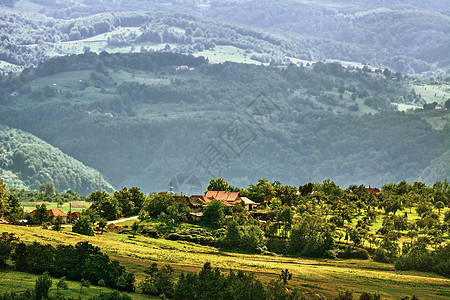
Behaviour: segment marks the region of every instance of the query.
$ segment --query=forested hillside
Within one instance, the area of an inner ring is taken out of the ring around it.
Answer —
[[[444,95],[436,97],[437,88],[447,89],[446,81],[433,85],[428,81],[413,81],[389,70],[347,69],[337,64],[318,63],[312,66],[262,66],[232,63],[210,64],[203,58],[166,53],[100,54],[89,53],[52,59],[36,68],[26,69],[20,75],[7,75],[1,81],[0,123],[31,132],[87,165],[100,169],[114,186],[140,186],[145,191],[166,190],[172,181],[187,177],[203,183],[213,177],[228,177],[233,185],[245,186],[261,177],[276,178],[293,185],[311,180],[320,181],[330,177],[340,185],[361,184],[380,185],[385,182],[419,178],[423,175],[431,182],[448,178],[449,168],[439,163],[450,147],[448,111],[434,109],[433,101],[445,104]],[[397,105],[428,108],[413,112],[396,112]],[[424,96],[414,91],[420,88],[432,94]]]
[[[190,54],[206,55],[219,61],[229,60],[249,63],[264,62],[279,62],[298,59],[313,61],[323,61],[329,59],[356,62],[380,68],[386,67],[405,74],[443,74],[449,69],[450,21],[448,3],[438,0],[425,3],[411,0],[398,2],[374,1],[212,1],[205,2],[185,1],[67,1],[16,1],[14,8],[3,7],[0,19],[0,62],[0,69],[13,70],[41,62],[50,57],[67,54],[82,53],[86,47],[95,52],[106,50],[110,52],[141,52],[159,50]]]
[[[69,189],[83,194],[87,194],[98,189],[98,171],[88,167],[38,138],[26,132],[0,125],[0,176],[11,188],[26,189],[37,189],[39,185],[48,182],[53,182],[58,190],[63,191]],[[104,190],[113,191],[113,188],[107,181],[103,180],[102,187]]]
[[[450,64],[450,9],[448,3],[444,1],[428,1],[424,4],[418,1],[251,1],[235,2],[233,6],[225,2],[216,1],[203,15],[216,20],[254,26],[304,38],[314,38],[316,42],[314,47],[323,57],[348,61],[354,61],[376,66],[385,66],[403,73],[420,73],[434,69],[434,65],[447,70]]]

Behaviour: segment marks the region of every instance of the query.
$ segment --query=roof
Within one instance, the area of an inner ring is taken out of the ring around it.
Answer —
[[[241,197],[241,199],[245,204],[246,205],[258,205],[259,203],[254,202],[246,197]]]
[[[189,197],[185,196],[173,196],[174,201],[177,203],[181,203],[190,204]]]
[[[1,217],[0,220],[0,224],[9,224],[10,222],[3,217]]]
[[[70,202],[69,202],[72,208],[84,208],[85,206],[85,202],[83,201],[72,201]]]
[[[374,195],[376,195],[382,192],[381,191],[379,188],[371,188],[370,185],[367,189],[366,187],[366,190]]]
[[[52,209],[48,210],[48,212],[50,217],[54,217],[58,216],[67,217],[68,215],[60,210],[58,209]]]
[[[276,198],[273,196],[266,196],[264,200],[265,203],[270,203],[271,202],[273,198]]]
[[[72,218],[79,218],[79,217],[81,213],[82,212],[72,212],[69,216]]]
[[[239,192],[234,192],[216,191],[207,191],[206,196],[206,197],[215,199],[229,201],[233,202],[238,200],[239,198]]]
[[[189,199],[191,205],[203,205],[209,202],[211,201],[204,196],[200,195],[192,195]]]
[[[202,217],[203,216],[203,212],[191,212],[190,215],[197,217]]]

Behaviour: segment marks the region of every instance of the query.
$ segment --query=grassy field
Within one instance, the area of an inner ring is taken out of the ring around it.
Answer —
[[[288,268],[294,275],[290,285],[311,296],[327,298],[335,296],[339,291],[346,290],[352,291],[356,295],[362,292],[378,292],[388,299],[396,299],[402,296],[413,295],[426,299],[448,299],[449,293],[450,280],[430,273],[395,271],[392,265],[373,262],[373,261],[326,259],[320,260],[304,259],[296,257],[268,256],[225,252],[213,247],[202,246],[186,242],[180,242],[122,234],[106,233],[90,237],[80,235],[73,233],[68,229],[62,232],[55,232],[34,227],[27,227],[4,225],[0,225],[0,231],[13,232],[23,240],[30,242],[35,241],[52,244],[74,244],[81,241],[87,241],[98,246],[112,258],[116,259],[130,271],[135,272],[138,281],[142,280],[144,276],[143,272],[152,262],[156,262],[160,265],[169,264],[175,269],[177,275],[183,272],[198,272],[205,262],[210,262],[213,266],[221,268],[225,272],[230,269],[241,269],[248,272],[254,272],[258,278],[265,282],[275,279],[282,269]]]
[[[21,293],[28,289],[32,289],[34,286],[38,275],[31,274],[22,272],[18,272],[10,270],[0,270],[0,290],[2,293],[7,292],[12,292]],[[103,293],[113,291],[112,289],[96,286],[92,286],[88,288],[85,287],[81,288],[81,284],[79,282],[67,281],[68,285],[68,290],[59,290],[59,293],[67,297],[75,299],[87,299]],[[146,295],[138,293],[125,293],[131,296],[133,300],[148,299],[157,299],[159,298],[150,297]],[[53,277],[49,295],[53,296],[57,295],[57,290],[56,285],[59,279]]]
[[[47,209],[59,209],[65,213],[69,212],[70,208],[70,207],[69,203],[63,203],[63,205],[61,206],[57,206],[59,205],[55,202],[38,202],[34,203],[30,202],[29,203],[25,203],[25,205],[23,205],[25,212],[30,212],[36,209],[36,205],[46,204]],[[89,208],[91,204],[90,202],[85,202],[85,204],[84,208],[73,207],[71,212],[81,211],[84,209]]]
[[[436,102],[441,104],[448,100],[450,97],[450,85],[445,83],[441,83],[437,84],[415,84],[411,86],[415,89],[416,94],[420,94],[425,100],[428,103]]]

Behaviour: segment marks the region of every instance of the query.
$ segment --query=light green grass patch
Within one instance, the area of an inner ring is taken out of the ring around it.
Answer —
[[[252,52],[248,53],[244,50],[233,46],[216,46],[212,49],[206,50],[195,53],[194,56],[198,57],[202,56],[208,59],[210,63],[220,63],[228,61],[232,62],[252,64],[258,64],[258,65],[262,64],[261,62],[251,59],[251,55],[256,54]]]
[[[20,293],[33,288],[38,277],[38,275],[8,270],[2,270],[0,273],[0,292],[2,293],[11,292]],[[112,292],[113,289],[91,285],[89,288],[83,287],[80,292],[81,285],[79,282],[71,281],[67,281],[68,285],[68,290],[59,290],[59,293],[69,298],[78,299],[79,297],[82,299],[87,299],[106,292]],[[136,293],[124,293],[129,295],[133,299],[137,300],[144,299],[158,299],[158,298]],[[56,285],[59,280],[58,278],[52,278],[52,285],[49,292],[49,296],[57,296],[57,290]]]

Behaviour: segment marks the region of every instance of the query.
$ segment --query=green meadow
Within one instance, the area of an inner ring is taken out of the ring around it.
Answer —
[[[374,262],[369,260],[311,259],[273,255],[263,255],[225,252],[216,248],[189,243],[122,234],[108,232],[91,237],[84,236],[73,233],[67,228],[60,232],[45,230],[35,227],[29,227],[6,225],[0,225],[0,230],[14,233],[22,240],[26,242],[36,241],[53,245],[62,244],[74,244],[81,241],[87,241],[92,244],[98,246],[113,259],[117,260],[130,271],[135,272],[138,282],[144,279],[144,271],[151,263],[155,262],[160,266],[167,264],[173,267],[177,276],[182,272],[199,272],[205,262],[210,262],[213,266],[218,267],[224,272],[240,269],[246,272],[253,272],[258,278],[266,283],[276,278],[281,271],[286,268],[293,273],[293,278],[288,285],[314,298],[332,298],[340,291],[351,291],[356,296],[363,292],[380,293],[384,299],[397,299],[403,296],[415,296],[425,299],[448,299],[449,293],[450,280],[435,274],[409,271],[396,271],[392,265]],[[2,291],[22,280],[20,276],[26,277],[31,287],[33,281],[32,276],[18,273],[5,283],[1,284]],[[78,282],[71,285],[76,293],[79,286]],[[132,297],[139,297],[138,293]]]

